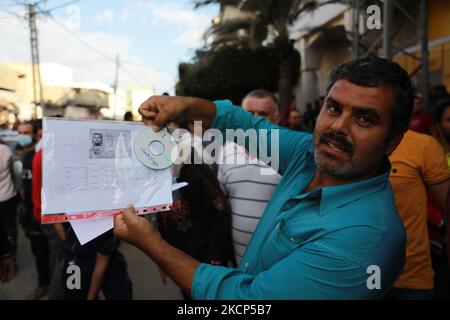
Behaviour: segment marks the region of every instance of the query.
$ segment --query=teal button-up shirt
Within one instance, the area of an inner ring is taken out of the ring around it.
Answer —
[[[406,236],[402,222],[397,212],[389,180],[390,165],[386,159],[386,170],[382,175],[363,181],[313,190],[306,193],[302,193],[314,176],[317,168],[314,160],[312,135],[289,130],[276,126],[262,118],[256,118],[241,108],[233,106],[230,101],[216,101],[217,113],[212,126],[222,130],[225,137],[225,129],[268,129],[269,133],[265,138],[270,150],[271,129],[279,129],[279,171],[283,176],[255,231],[238,269],[201,264],[195,271],[192,289],[193,299],[363,299],[380,298],[392,287],[402,271],[405,259]]]

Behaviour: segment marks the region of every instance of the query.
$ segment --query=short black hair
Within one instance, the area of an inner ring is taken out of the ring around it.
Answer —
[[[32,124],[33,128],[33,134],[37,134],[37,132],[43,128],[42,125],[42,119],[36,119],[30,122]]]
[[[378,57],[364,57],[346,63],[339,66],[330,73],[330,81],[326,89],[327,95],[336,81],[343,79],[347,80],[354,84],[367,87],[388,87],[393,89],[395,104],[392,110],[391,125],[390,134],[407,132],[411,119],[414,100],[414,91],[410,77],[406,71],[398,64],[386,59]]]
[[[438,123],[440,123],[442,119],[442,117],[447,108],[450,108],[450,99],[446,100],[445,100],[438,105],[435,112],[435,121]]]
[[[267,90],[263,89],[257,89],[253,90],[246,95],[243,100],[244,100],[249,97],[260,98],[260,99],[267,98],[267,97],[272,99],[276,107],[277,111],[279,111],[279,100],[275,94]]]
[[[124,117],[124,121],[129,121],[133,119],[133,115],[131,111],[127,111],[126,113],[125,111]]]

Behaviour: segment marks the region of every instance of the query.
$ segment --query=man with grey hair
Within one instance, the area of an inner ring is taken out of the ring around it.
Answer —
[[[269,91],[262,89],[257,89],[248,93],[244,98],[242,102],[242,107],[247,111],[251,113],[256,117],[262,117],[271,122],[277,125],[280,123],[279,103],[278,99],[275,94]]]

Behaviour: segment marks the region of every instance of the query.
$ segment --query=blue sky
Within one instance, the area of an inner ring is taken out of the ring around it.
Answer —
[[[163,91],[172,91],[177,79],[177,67],[179,62],[188,61],[193,57],[195,50],[203,46],[202,34],[211,24],[212,18],[218,14],[219,6],[210,6],[195,10],[193,2],[189,0],[83,0],[52,12],[58,23],[43,16],[38,20],[41,58],[42,62],[58,62],[73,68],[74,81],[98,81],[108,84],[112,83],[114,76],[114,57],[119,53],[124,68],[119,75],[121,87],[154,85],[157,94]],[[0,61],[29,61],[30,51],[26,21],[18,19],[0,10],[0,51]],[[25,0],[0,0],[0,8],[23,15],[23,7],[14,5],[17,2],[25,2]],[[71,0],[47,0],[41,4],[41,8],[49,9],[71,2]],[[94,49],[89,48],[73,35],[75,34]]]

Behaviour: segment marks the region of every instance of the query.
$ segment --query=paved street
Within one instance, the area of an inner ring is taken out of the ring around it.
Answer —
[[[177,286],[169,279],[167,279],[167,286],[162,285],[157,266],[144,254],[139,250],[132,246],[122,242],[120,250],[126,257],[128,264],[128,271],[133,283],[133,293],[134,299],[141,300],[180,299],[182,298]],[[0,284],[0,300],[19,300],[24,299],[26,295],[34,289],[37,283],[36,269],[29,242],[25,237],[19,226],[19,247],[17,261],[19,269],[14,279],[8,284]]]

